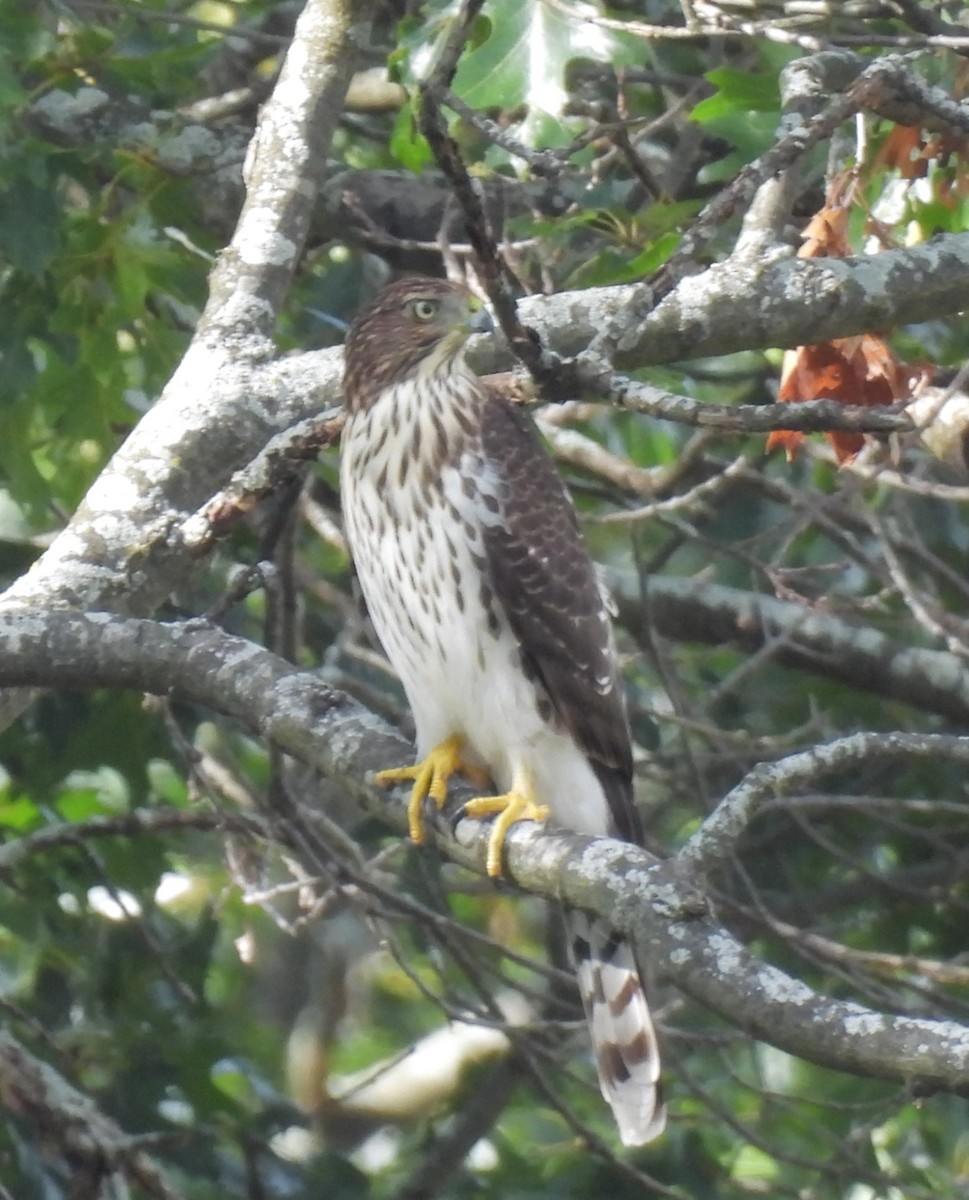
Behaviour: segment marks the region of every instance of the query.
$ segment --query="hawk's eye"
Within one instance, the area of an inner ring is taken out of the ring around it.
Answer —
[[[413,313],[417,320],[423,323],[431,321],[437,313],[439,306],[438,302],[426,299],[415,300],[412,306]]]

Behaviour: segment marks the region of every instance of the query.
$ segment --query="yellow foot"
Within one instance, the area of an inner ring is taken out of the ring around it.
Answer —
[[[429,795],[440,811],[446,802],[449,780],[454,773],[461,773],[477,786],[488,786],[492,783],[486,772],[464,760],[462,753],[465,743],[462,737],[454,735],[432,749],[424,760],[412,766],[385,770],[375,774],[375,782],[382,787],[405,781],[414,781],[408,808],[408,828],[411,841],[418,845],[424,841],[423,802]]]
[[[489,839],[486,863],[488,876],[499,877],[502,873],[502,860],[505,838],[510,827],[519,821],[528,820],[544,823],[549,817],[549,807],[536,803],[529,788],[514,789],[504,795],[474,798],[464,806],[463,815],[477,819],[497,814]]]

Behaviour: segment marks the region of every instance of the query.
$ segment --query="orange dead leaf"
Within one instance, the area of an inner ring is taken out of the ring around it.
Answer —
[[[829,256],[834,257],[845,257],[851,252],[847,239],[847,233],[850,210],[847,206],[826,206],[815,214],[801,235],[803,243],[797,252],[799,257],[808,258]]]
[[[886,139],[874,161],[873,166],[897,169],[904,180],[925,179],[933,162],[945,167],[952,159],[969,159],[969,138],[950,130],[930,134],[921,128],[908,126],[895,126]],[[938,172],[934,184],[935,194],[942,203],[951,208],[965,194],[966,186],[965,171],[953,170]]]
[[[901,362],[882,338],[873,334],[862,334],[854,337],[801,347],[785,355],[778,397],[779,401],[792,403],[829,398],[845,405],[870,406],[888,406],[910,399],[916,384],[923,378],[924,370]],[[831,431],[825,434],[834,449],[838,463],[842,464],[854,458],[864,445],[864,434],[848,431]],[[777,431],[768,436],[767,451],[783,446],[790,461],[794,458],[805,435],[791,431]]]
[[[785,430],[773,430],[767,437],[765,449],[768,454],[779,449],[784,449],[787,461],[789,464],[794,462],[805,439],[805,434],[799,431]]]
[[[802,244],[796,253],[802,258],[825,257],[845,257],[852,251],[848,242],[848,224],[852,205],[855,201],[857,178],[854,171],[847,170],[836,173],[828,185],[824,205],[811,219],[801,234]]]
[[[887,136],[874,161],[873,166],[897,169],[903,178],[910,179],[925,177],[928,165],[925,149],[925,136],[921,127],[896,125]]]
[[[799,347],[784,354],[778,397],[780,402],[793,403],[825,399],[852,406],[888,406],[912,399],[916,386],[929,377],[929,368],[909,366],[897,358],[883,337],[867,333],[852,337]],[[828,187],[824,205],[805,227],[798,257],[846,257],[851,253],[848,230],[851,208],[857,199],[857,172],[849,170],[835,174]],[[907,177],[914,178],[924,173],[930,144],[919,128],[897,126],[883,146],[878,159],[885,165],[896,167]],[[828,431],[825,435],[833,447],[839,465],[852,460],[865,445],[865,434],[849,431]],[[766,442],[767,453],[783,447],[789,462],[794,461],[806,435],[790,430],[772,431]],[[955,152],[948,144],[945,150]]]

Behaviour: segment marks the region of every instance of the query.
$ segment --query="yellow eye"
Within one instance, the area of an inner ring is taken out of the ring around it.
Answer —
[[[415,300],[412,306],[412,310],[417,320],[423,323],[431,321],[438,312],[439,305],[436,301],[425,299]]]

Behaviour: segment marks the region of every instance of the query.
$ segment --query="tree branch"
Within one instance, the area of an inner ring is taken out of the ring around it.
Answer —
[[[620,623],[642,641],[649,631],[675,641],[735,645],[754,652],[771,643],[775,661],[887,699],[897,700],[964,725],[969,724],[969,668],[956,656],[944,651],[925,649],[898,642],[872,628],[856,625],[814,608],[727,587],[682,579],[650,578],[645,606],[638,598],[617,595]]]
[[[251,149],[247,198],[232,243],[212,273],[210,300],[191,344],[163,394],[101,474],[65,532],[5,596],[6,603],[30,602],[43,595],[46,603],[112,607],[131,612],[149,612],[184,577],[193,557],[178,535],[182,524],[234,471],[250,460],[274,432],[311,413],[294,402],[292,372],[284,382],[279,376],[269,336],[303,246],[328,147],[368,20],[372,0],[310,0],[301,16],[281,74],[263,114]],[[328,376],[335,394],[339,383],[339,366],[334,358]]]
[[[791,347],[948,316],[969,306],[969,234],[949,234],[919,246],[844,259],[791,257],[758,263],[727,260],[698,275],[688,276],[643,322],[629,321],[625,335],[617,343],[614,365],[623,369],[754,348]],[[632,301],[636,285],[523,300],[519,309],[522,320],[535,327],[549,347],[561,354],[575,356],[587,349],[600,329]],[[486,370],[506,369],[504,360],[491,360]]]
[[[848,769],[870,761],[892,762],[925,758],[944,759],[969,767],[969,739],[942,735],[890,733],[858,733],[788,756],[775,762],[763,762],[754,767],[743,780],[725,796],[678,853],[677,858],[698,877],[705,877],[730,863],[739,839],[761,808],[772,801],[809,785],[833,771]]]
[[[87,1172],[96,1181],[119,1173],[154,1200],[180,1200],[181,1194],[170,1185],[159,1166],[139,1145],[139,1139],[127,1134],[98,1108],[94,1101],[77,1089],[52,1067],[32,1054],[6,1031],[0,1029],[0,1098],[6,1108],[28,1121],[64,1151],[74,1176]]]
[[[682,863],[661,861],[630,844],[543,830],[524,822],[512,830],[507,841],[507,877],[529,891],[608,916],[618,929],[632,933],[679,988],[738,1027],[789,1052],[821,1064],[872,1076],[958,1090],[969,1088],[969,1030],[955,1022],[893,1016],[818,995],[798,980],[758,960],[712,917]],[[272,744],[334,779],[368,810],[402,832],[407,825],[403,789],[385,795],[363,782],[368,772],[405,758],[410,749],[378,719],[347,697],[325,686],[317,674],[301,671],[259,647],[198,621],[173,626],[100,614],[28,610],[0,612],[0,684],[73,687],[118,686],[175,695],[210,706],[238,719]],[[439,852],[483,874],[489,829],[480,822],[460,820],[453,834],[437,820],[432,828]],[[470,798],[470,788],[457,789],[456,802]],[[969,742],[951,738],[961,755]]]
[[[291,281],[306,239],[331,140],[358,57],[368,38],[371,0],[309,0],[301,14],[278,81],[262,111],[246,156],[246,198],[230,244],[221,256],[210,278],[210,297],[192,344],[231,336],[237,342],[251,336],[268,339]]]
[[[270,834],[262,820],[253,814],[210,811],[190,811],[159,808],[155,809],[136,809],[118,816],[93,816],[82,821],[57,823],[4,842],[0,847],[0,872],[10,872],[31,856],[64,845],[79,845],[92,838],[153,836],[173,831],[192,830],[208,830],[244,832],[264,838]]]

